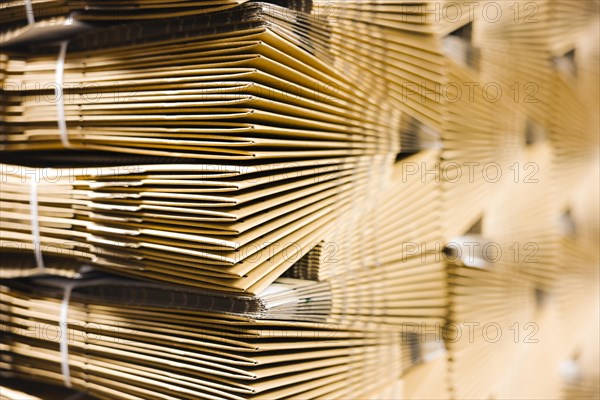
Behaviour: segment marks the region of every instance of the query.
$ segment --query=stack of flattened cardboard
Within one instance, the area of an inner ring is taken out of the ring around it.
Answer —
[[[276,398],[554,398],[593,391],[594,361],[597,353],[584,328],[591,315],[597,322],[598,222],[597,175],[589,172],[598,166],[598,90],[598,45],[588,39],[598,32],[598,1],[579,6],[567,0],[492,2],[413,0],[321,2],[179,1],[30,1],[3,3],[0,62],[2,129],[0,139],[1,363],[2,375],[75,388],[97,398],[271,399]]]
[[[245,2],[247,0],[201,0],[161,1],[143,0],[114,2],[81,0],[28,0],[26,1],[8,1],[0,3],[0,14],[3,27],[0,36],[0,45],[9,45],[22,44],[32,41],[45,41],[69,37],[83,30],[91,28],[90,24],[97,25],[112,25],[134,20],[160,19],[183,16],[204,14],[234,7]]]

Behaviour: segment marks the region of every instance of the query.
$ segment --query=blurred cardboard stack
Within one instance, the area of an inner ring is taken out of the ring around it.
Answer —
[[[474,26],[475,41],[481,50],[481,66],[491,81],[502,87],[504,95],[494,110],[506,110],[506,117],[496,116],[502,129],[496,161],[504,174],[496,181],[493,176],[486,177],[494,193],[483,209],[481,220],[468,231],[475,258],[449,262],[455,272],[450,274],[450,325],[462,328],[462,337],[454,343],[449,342],[451,367],[455,398],[570,398],[568,392],[579,384],[589,389],[598,369],[588,361],[597,358],[597,346],[590,342],[595,340],[598,322],[594,311],[597,303],[598,245],[597,227],[576,234],[576,227],[589,218],[588,226],[597,226],[597,195],[583,194],[583,187],[598,192],[598,183],[590,175],[597,175],[598,135],[597,113],[588,111],[590,107],[598,108],[598,92],[595,88],[598,75],[598,2],[593,2],[544,1],[540,2],[495,2],[487,8],[499,8],[503,17],[486,24],[491,14]],[[473,344],[465,337],[472,323],[476,323]],[[575,276],[588,281],[576,289]],[[482,264],[485,270],[475,271],[468,265]],[[578,355],[588,353],[586,363]],[[575,241],[577,249],[569,248]],[[469,249],[464,245],[463,256]]]
[[[159,2],[13,2],[5,4],[0,65],[2,84],[1,188],[2,370],[5,375],[72,387],[99,398],[553,398],[594,391],[598,356],[586,326],[597,320],[598,272],[598,126],[598,51],[598,1],[576,6],[570,1],[500,2],[400,1],[349,1],[340,3],[195,1]]]

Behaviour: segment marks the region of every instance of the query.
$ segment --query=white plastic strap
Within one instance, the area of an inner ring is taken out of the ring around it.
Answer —
[[[42,277],[34,280],[35,283],[44,286],[59,288],[63,290],[63,296],[61,304],[58,325],[61,330],[60,341],[59,346],[61,358],[61,371],[63,375],[63,380],[66,387],[72,388],[70,371],[69,354],[69,332],[68,327],[69,307],[71,295],[73,290],[78,288],[89,287],[98,285],[118,283],[120,281],[111,278],[88,280],[78,280],[50,277]],[[83,266],[84,269],[90,266]]]
[[[38,270],[44,270],[45,267],[42,254],[41,243],[41,239],[39,223],[38,196],[38,185],[37,181],[38,175],[36,174],[30,181],[30,205],[31,227],[36,265]]]
[[[34,14],[31,0],[25,0],[25,7],[27,20],[28,24],[34,24],[35,22]]]
[[[61,369],[65,386],[69,388],[72,388],[71,381],[69,359],[68,338],[69,334],[68,327],[68,319],[69,303],[72,290],[77,283],[69,283],[64,286],[63,300],[61,304],[59,324],[61,331],[60,351],[61,357]]]
[[[63,87],[64,83],[64,67],[67,47],[68,45],[68,41],[64,41],[60,43],[60,48],[55,68],[55,90],[56,108],[58,125],[61,142],[64,148],[68,148],[72,147],[69,141],[65,116],[64,95]]]

